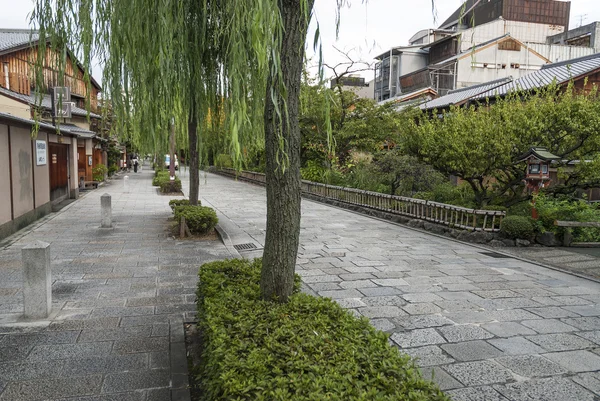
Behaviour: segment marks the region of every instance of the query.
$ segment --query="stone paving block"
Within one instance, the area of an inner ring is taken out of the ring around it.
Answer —
[[[375,297],[388,296],[399,295],[404,292],[395,287],[375,287],[373,288],[362,288],[358,290],[366,297]]]
[[[546,334],[534,336],[526,336],[527,339],[539,345],[549,351],[564,351],[586,349],[592,347],[593,343],[572,334],[560,333],[558,334]]]
[[[550,291],[558,295],[567,296],[577,296],[587,294],[598,294],[599,290],[597,289],[593,289],[589,287],[577,286],[571,286],[567,287],[559,287],[549,288]]]
[[[546,351],[541,347],[522,337],[509,337],[511,338],[494,339],[488,340],[488,343],[499,349],[506,354],[510,355],[533,354],[538,354],[543,353]]]
[[[377,306],[373,307],[362,307],[358,309],[361,314],[369,318],[393,318],[406,315],[406,314],[403,310],[396,306]]]
[[[590,301],[576,296],[549,296],[547,297],[532,297],[533,300],[541,304],[549,306],[556,306],[579,305],[586,305],[590,304]]]
[[[584,332],[580,332],[574,333],[577,335],[581,337],[598,345],[600,345],[600,330],[594,330],[596,331]]]
[[[556,319],[538,319],[534,320],[525,320],[520,323],[527,327],[532,329],[541,334],[560,333],[572,332],[578,330],[574,327],[560,321]]]
[[[0,400],[7,401],[26,401],[44,399],[55,399],[61,397],[75,397],[95,394],[99,393],[100,386],[102,382],[102,375],[96,375],[94,376],[83,376],[77,377],[77,381],[72,378],[46,378],[9,383],[5,390],[0,396]]]
[[[536,319],[539,317],[532,313],[522,309],[511,309],[509,310],[501,310],[489,311],[489,316],[494,320],[502,322],[507,321],[514,321],[531,320]]]
[[[596,304],[592,305],[572,306],[565,306],[564,309],[575,313],[579,315],[587,317],[592,316],[600,316],[600,305]]]
[[[368,306],[360,299],[362,298],[342,298],[340,299],[336,299],[336,301],[341,307],[346,308],[356,308]]]
[[[559,375],[567,373],[567,370],[555,363],[539,355],[517,355],[497,358],[494,360],[518,375],[525,377],[543,377]]]
[[[130,327],[111,328],[104,330],[99,329],[93,330],[82,330],[78,342],[82,343],[87,342],[110,341],[124,338],[137,337],[139,341],[144,341],[143,337],[150,337],[152,330],[152,326],[134,326]]]
[[[164,387],[169,387],[170,379],[170,373],[168,369],[155,369],[153,370],[145,370],[112,374],[106,375],[102,388],[102,393],[116,393],[120,392],[144,389],[150,389]]]
[[[28,357],[28,359],[34,361],[58,359],[63,359],[76,358],[80,359],[92,357],[99,357],[108,355],[110,353],[112,346],[112,342],[98,342],[94,343],[59,344],[51,345],[39,345],[34,347]]]
[[[424,367],[420,369],[424,379],[430,380],[437,384],[441,390],[445,391],[446,390],[454,389],[463,387],[463,385],[451,376],[440,367]]]
[[[418,329],[407,332],[393,333],[391,339],[402,348],[417,347],[427,345],[441,344],[446,342],[442,336],[434,329],[430,328],[426,329]]]
[[[362,298],[362,301],[369,306],[402,306],[407,303],[401,298],[398,296],[392,295],[390,296],[380,296],[366,297]]]
[[[120,393],[100,395],[89,396],[73,398],[64,399],[56,400],[57,401],[119,401],[147,401],[147,397],[144,391],[136,391],[134,392]],[[168,398],[163,398],[163,400],[168,400]]]
[[[408,330],[437,327],[449,325],[454,325],[455,323],[443,316],[439,315],[413,315],[409,316],[406,316],[395,319],[394,318],[394,322],[402,327],[407,330]]]
[[[364,288],[375,287],[379,286],[372,281],[370,280],[356,280],[354,281],[344,281],[339,284],[341,288],[346,289],[359,288]]]
[[[377,279],[373,279],[372,281],[376,284],[383,287],[408,287],[409,285],[406,281],[400,278],[393,278],[383,279],[379,278]]]
[[[347,281],[362,280],[376,278],[376,276],[370,273],[347,273],[345,274],[340,274],[339,276],[343,281]]]
[[[503,396],[493,388],[488,386],[483,386],[479,387],[471,387],[452,390],[446,392],[446,394],[450,396],[453,401],[508,401],[508,399]]]
[[[569,318],[561,319],[561,321],[569,325],[577,328],[583,330],[600,330],[600,317],[582,317],[580,318]]]
[[[510,400],[521,401],[533,400],[540,401],[594,401],[596,396],[567,378],[548,378],[546,379],[534,379],[521,382],[508,384],[503,386],[499,385],[494,386],[495,389]]]
[[[463,291],[449,292],[442,291],[435,294],[447,300],[461,300],[474,301],[480,300],[484,299],[475,294],[470,292]]]
[[[179,399],[173,398],[171,394],[171,390],[168,388],[159,388],[161,389],[156,389],[148,390],[147,392],[147,396],[146,401],[166,401],[164,400],[180,401]],[[189,397],[189,392],[188,395]],[[183,401],[185,400],[180,400]]]
[[[377,329],[383,331],[390,331],[394,329],[395,329],[395,325],[389,320],[384,318],[376,318],[374,319],[370,319],[370,323]]]
[[[348,289],[346,290],[337,290],[319,291],[318,294],[323,297],[328,297],[333,299],[348,298],[361,298],[362,294],[355,289]]]
[[[10,362],[0,363],[0,382],[32,380],[32,379],[58,377],[62,376],[65,360],[39,361],[18,360]]]
[[[494,337],[494,335],[485,330],[478,326],[474,325],[455,325],[453,326],[447,326],[439,328],[439,330],[448,342],[460,342],[474,340],[488,339]]]
[[[564,308],[552,306],[547,307],[527,308],[524,309],[535,314],[543,318],[559,318],[576,317],[580,317],[576,313],[569,311],[566,307]]]
[[[454,300],[452,301],[447,300],[443,301],[438,301],[434,303],[447,312],[454,312],[466,310],[480,310],[484,309],[478,305],[470,301],[462,300]]]
[[[442,349],[458,361],[472,361],[493,358],[503,355],[501,351],[482,340],[477,340],[473,341],[468,341],[452,344],[447,344],[441,345]]]
[[[411,303],[420,303],[441,301],[444,299],[433,293],[408,293],[402,295],[402,298]]]
[[[437,346],[432,345],[430,346],[425,346],[413,348],[401,349],[401,353],[402,352],[415,358],[417,365],[423,367],[437,365],[443,365],[449,363],[455,362],[455,360],[443,352],[442,349]]]
[[[510,298],[519,297],[519,293],[509,290],[477,290],[472,292],[483,298],[489,299],[504,298]]]
[[[569,370],[569,371],[578,373],[583,372],[596,372],[600,371],[600,356],[585,350],[580,350],[578,351],[572,351],[560,352],[544,354],[545,357]]]
[[[115,341],[114,346],[114,353],[123,354],[145,352],[151,352],[167,350],[169,347],[169,339],[165,337],[152,337],[141,340],[137,338],[125,339]]]
[[[145,316],[140,316],[124,317],[120,319],[120,326],[123,327],[145,325],[151,325],[157,323],[169,323],[169,317],[166,315],[143,315]]]
[[[403,305],[403,309],[409,314],[414,315],[427,315],[441,313],[442,310],[437,305],[430,303],[414,303],[412,304]]]
[[[445,366],[446,371],[466,386],[474,386],[498,383],[505,383],[513,380],[513,376],[510,371],[506,369],[499,364],[490,360],[486,361],[479,361],[459,363]]]
[[[1,347],[23,347],[48,344],[57,344],[72,343],[76,342],[80,331],[45,331],[47,332],[22,334],[11,334],[4,336],[4,340],[0,342]]]
[[[154,314],[154,306],[143,306],[141,307],[116,307],[96,308],[92,311],[91,316],[92,318],[103,317],[112,317],[129,316],[150,315]]]
[[[321,291],[332,290],[341,290],[342,288],[339,284],[338,282],[328,282],[324,283],[316,283],[308,284],[308,285],[312,290],[317,292]]]
[[[600,394],[600,375],[598,375],[598,372],[593,372],[589,373],[583,373],[573,376],[572,379],[574,382],[584,387],[591,392],[595,394]]]
[[[127,355],[114,355],[103,357],[89,357],[81,359],[75,358],[63,360],[64,364],[62,374],[66,377],[73,376],[86,375],[103,374],[126,371],[148,369],[148,354],[129,354]]]

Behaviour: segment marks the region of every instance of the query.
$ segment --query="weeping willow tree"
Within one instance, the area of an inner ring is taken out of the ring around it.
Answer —
[[[202,133],[218,120],[210,117],[223,112],[226,117],[230,154],[239,166],[242,150],[264,146],[266,155],[267,205],[267,228],[260,289],[264,299],[285,302],[292,293],[300,227],[300,133],[298,123],[299,95],[306,36],[315,0],[36,0],[32,20],[38,29],[41,43],[48,39],[52,47],[63,51],[70,44],[82,58],[85,72],[84,78],[89,89],[91,60],[98,59],[103,66],[104,96],[110,99],[116,118],[115,130],[127,135],[143,151],[161,151],[167,148],[169,125],[173,118],[177,129],[178,147],[182,145],[189,149],[192,162],[190,166],[190,201],[198,198],[198,149],[202,142]],[[340,9],[348,0],[336,0],[338,25]],[[38,87],[43,87],[42,74],[37,73]],[[59,69],[64,71],[64,63],[59,63]]]

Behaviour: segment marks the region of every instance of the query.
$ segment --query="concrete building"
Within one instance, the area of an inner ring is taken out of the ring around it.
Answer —
[[[338,80],[339,79],[334,78],[330,80],[330,88],[336,88],[340,83],[342,90],[354,92],[359,98],[364,98],[373,99],[374,95],[374,80],[368,81],[367,83],[366,79],[357,74],[350,74],[350,75],[342,77]]]
[[[380,102],[392,99],[397,102],[403,99],[415,100],[411,94],[429,88],[429,93],[436,93],[441,96],[458,89],[509,77],[518,78],[547,64],[590,55],[600,51],[596,42],[600,41],[595,23],[569,31],[570,2],[554,0],[468,0],[436,29],[421,30],[409,40],[410,46],[397,47],[376,57],[378,61],[375,70],[375,100]]]
[[[0,187],[5,188],[0,197],[0,238],[7,236],[52,210],[52,206],[68,198],[76,198],[86,182],[92,181],[92,169],[99,164],[106,164],[106,152],[101,148],[105,140],[95,133],[101,116],[91,111],[88,122],[88,112],[83,109],[88,90],[84,80],[84,69],[70,53],[64,76],[59,80],[55,66],[47,64],[43,69],[45,87],[66,86],[70,88],[73,103],[61,105],[71,109],[70,118],[52,117],[53,105],[49,94],[37,95],[33,64],[39,45],[48,46],[40,42],[37,33],[26,30],[0,30],[0,64],[2,71],[0,78]],[[93,79],[90,94],[92,109],[95,110],[100,87]],[[51,56],[52,51],[48,48],[47,53]]]

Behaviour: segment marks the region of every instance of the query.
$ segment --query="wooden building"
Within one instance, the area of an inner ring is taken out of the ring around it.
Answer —
[[[100,164],[106,164],[106,154],[102,145],[107,141],[94,132],[101,118],[96,112],[100,87],[92,77],[89,90],[85,83],[83,66],[69,53],[64,75],[59,77],[55,62],[55,55],[48,47],[47,43],[40,43],[37,33],[27,30],[0,30],[0,187],[10,189],[0,194],[0,239],[8,235],[51,211],[53,206],[68,198],[77,198],[85,181],[92,181],[92,169]],[[71,89],[71,118],[52,118],[51,98],[47,88],[65,86]],[[43,71],[44,88],[36,88],[34,76],[38,49],[42,44],[45,48],[45,59]],[[90,114],[84,108],[88,90],[91,102]],[[37,114],[39,130],[35,130]]]

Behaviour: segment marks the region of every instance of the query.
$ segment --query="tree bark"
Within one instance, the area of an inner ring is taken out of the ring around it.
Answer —
[[[189,157],[190,181],[189,201],[191,205],[197,205],[199,196],[199,160],[197,128],[197,121],[195,117],[195,111],[192,106],[192,110],[190,113],[190,118],[188,124]]]
[[[171,122],[170,131],[169,145],[170,163],[169,167],[170,175],[170,179],[174,181],[175,171],[175,162],[174,158],[175,150],[175,129],[174,118]]]
[[[285,93],[287,106],[287,119],[284,111],[284,101],[278,99],[281,116],[277,115],[271,94],[271,89],[281,83],[269,81],[267,88],[265,110],[266,191],[267,195],[267,218],[266,235],[260,286],[263,299],[286,303],[293,290],[295,268],[299,242],[301,195],[300,158],[301,138],[298,117],[300,88],[304,57],[304,49],[309,19],[302,11],[301,0],[279,0],[279,9],[283,22],[283,33],[280,52],[281,78],[286,89]],[[277,160],[286,160],[282,155],[288,157],[285,171]],[[315,0],[307,0],[309,16]],[[279,134],[283,137],[283,149],[280,148]]]

